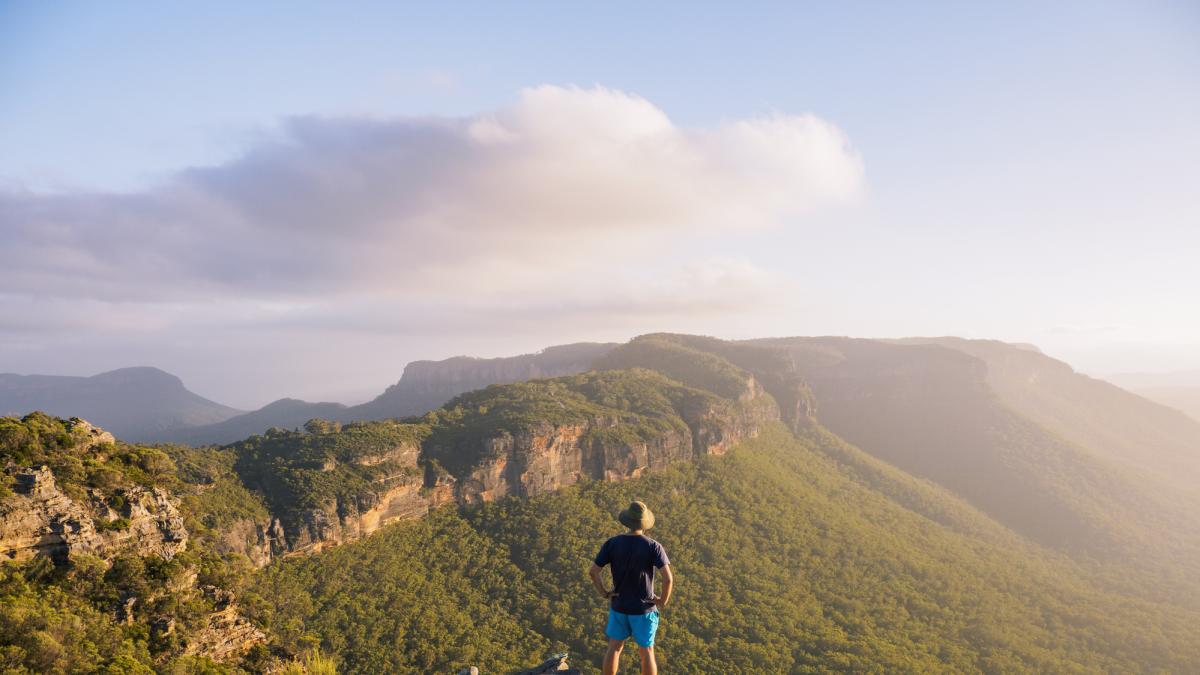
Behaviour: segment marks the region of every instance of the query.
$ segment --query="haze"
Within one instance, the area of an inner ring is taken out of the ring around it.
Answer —
[[[0,15],[0,372],[86,375],[123,366],[153,365],[181,376],[192,390],[246,409],[283,396],[355,402],[380,392],[412,359],[515,354],[576,340],[619,341],[648,331],[675,331],[735,338],[774,335],[958,335],[1031,343],[1091,374],[1200,370],[1200,272],[1195,262],[1200,241],[1200,11],[1194,3],[997,3],[992,6],[705,7],[697,6],[460,5],[453,12],[385,6],[205,3],[198,6],[68,3],[6,3]]]

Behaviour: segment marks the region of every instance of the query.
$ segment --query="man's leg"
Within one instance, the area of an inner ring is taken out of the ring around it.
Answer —
[[[616,640],[610,638],[608,647],[604,658],[602,671],[603,675],[616,675],[620,658],[624,644],[624,640]]]
[[[639,647],[641,663],[641,675],[657,675],[657,669],[653,646],[649,647]]]

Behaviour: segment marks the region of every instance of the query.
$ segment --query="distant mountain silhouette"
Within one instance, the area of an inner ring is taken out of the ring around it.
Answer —
[[[243,412],[202,397],[186,389],[178,377],[153,367],[129,367],[102,373],[92,377],[0,374],[0,415],[21,415],[37,410],[65,417],[83,417],[109,430],[124,441],[156,441],[165,430],[220,422]]]
[[[549,347],[537,353],[487,359],[461,356],[438,361],[420,360],[407,365],[400,380],[371,401],[357,406],[347,406],[337,403],[313,403],[287,398],[276,401],[260,409],[212,424],[187,428],[163,429],[153,440],[189,443],[193,445],[230,443],[273,428],[296,429],[310,419],[319,418],[345,422],[410,417],[437,408],[459,394],[497,384],[505,384],[532,379],[575,374],[589,369],[595,360],[617,346],[612,343],[577,343]]]
[[[401,380],[372,401],[346,409],[341,418],[344,422],[359,419],[379,419],[417,415],[440,406],[459,394],[497,384],[504,384],[532,379],[575,374],[589,369],[594,361],[618,345],[611,343],[575,343],[549,347],[537,353],[488,359],[460,356],[438,361],[413,361],[406,366]]]
[[[273,427],[285,429],[297,429],[313,418],[339,419],[348,408],[344,404],[333,402],[321,402],[315,403],[284,397],[259,409],[212,424],[184,428],[165,430],[157,435],[157,440],[177,442],[195,446],[213,444],[227,444],[261,433]]]

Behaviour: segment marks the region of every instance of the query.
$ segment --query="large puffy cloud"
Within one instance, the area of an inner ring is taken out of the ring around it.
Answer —
[[[567,321],[582,334],[590,326],[657,329],[673,318],[722,315],[769,302],[784,282],[731,251],[715,260],[690,244],[767,228],[802,226],[804,213],[857,197],[863,180],[862,163],[838,128],[812,115],[775,114],[702,128],[681,128],[651,102],[619,91],[545,86],[524,90],[512,106],[466,118],[296,118],[228,164],[182,171],[163,184],[132,194],[70,194],[0,193],[0,317],[0,343],[22,359],[108,339],[114,355],[134,334],[143,346],[200,334],[213,336],[206,349],[219,354],[221,338],[245,347],[257,339],[271,350],[283,334],[301,350],[332,344],[322,334],[441,335],[448,331],[525,330]],[[45,368],[0,362],[21,372]]]
[[[767,226],[822,204],[854,197],[862,178],[862,165],[838,129],[815,117],[781,115],[737,121],[709,129],[682,129],[648,101],[615,90],[542,87],[526,90],[514,106],[466,119],[412,118],[386,120],[305,118],[289,120],[280,139],[250,148],[240,159],[218,167],[184,171],[167,184],[140,194],[52,196],[8,194],[0,205],[1,262],[8,271],[4,291],[49,295],[157,299],[212,295],[223,291],[287,296],[386,286],[396,293],[450,283],[474,269],[491,276],[491,287],[523,280],[522,267],[572,265],[581,256],[627,253],[654,237]]]

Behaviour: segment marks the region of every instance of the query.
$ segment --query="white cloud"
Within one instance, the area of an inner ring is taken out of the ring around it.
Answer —
[[[512,106],[466,118],[297,118],[287,121],[281,138],[252,145],[239,159],[222,165],[182,171],[161,186],[133,195],[0,193],[0,313],[21,312],[24,320],[0,327],[26,344],[43,317],[47,346],[55,332],[119,332],[121,324],[162,336],[232,324],[239,327],[288,325],[297,330],[430,330],[472,324],[479,316],[629,320],[731,311],[767,301],[775,282],[750,262],[690,258],[689,241],[776,227],[794,227],[808,211],[855,199],[863,181],[863,164],[838,128],[814,116],[776,114],[703,128],[681,128],[648,100],[611,89],[543,86],[525,90]],[[104,320],[54,319],[64,304],[82,302]]]
[[[388,284],[395,288],[414,288],[417,274],[444,270],[453,275],[483,263],[566,265],[598,246],[620,248],[654,235],[764,227],[824,203],[853,198],[862,179],[862,164],[836,128],[812,116],[783,116],[738,121],[710,129],[682,129],[646,100],[617,91],[544,86],[524,91],[515,106],[467,119],[410,118],[387,120],[297,118],[288,122],[286,140],[250,148],[242,158],[222,166],[184,171],[168,184],[142,194],[53,196],[8,193],[0,204],[0,227],[6,241],[0,260],[10,272],[3,291],[105,298],[207,296],[219,290],[287,295]]]

